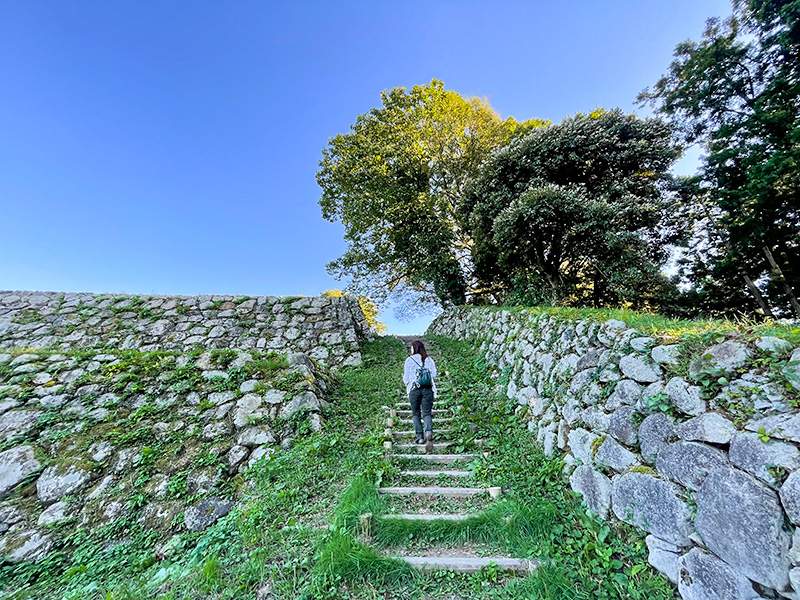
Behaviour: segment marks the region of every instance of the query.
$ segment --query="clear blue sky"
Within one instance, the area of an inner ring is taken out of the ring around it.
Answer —
[[[378,104],[380,90],[440,80],[461,94],[485,96],[504,117],[561,119],[567,114],[603,106],[632,110],[635,95],[665,71],[676,43],[700,36],[706,17],[729,15],[730,3],[720,0],[451,1],[312,2],[121,2],[81,1],[4,2],[0,34],[0,289],[182,294],[313,295],[341,285],[327,275],[323,265],[343,252],[342,227],[321,219],[314,176],[321,151],[330,136],[346,131],[357,115]],[[429,317],[405,324],[384,313],[392,333],[422,332]]]

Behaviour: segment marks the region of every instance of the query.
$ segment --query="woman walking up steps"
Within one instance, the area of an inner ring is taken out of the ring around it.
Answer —
[[[412,343],[412,354],[405,360],[403,380],[406,386],[409,399],[417,444],[425,444],[426,451],[430,453],[433,449],[433,438],[432,407],[434,398],[438,395],[435,384],[435,380],[437,373],[435,364],[432,358],[428,356],[424,345],[421,341],[417,340]]]

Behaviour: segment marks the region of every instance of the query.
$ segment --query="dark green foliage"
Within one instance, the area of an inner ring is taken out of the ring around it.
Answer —
[[[608,306],[626,303],[635,306],[658,305],[672,288],[659,270],[667,258],[667,243],[679,241],[682,231],[669,216],[674,211],[675,195],[668,193],[673,184],[667,172],[679,154],[667,125],[657,119],[642,119],[614,110],[601,110],[566,118],[561,124],[540,128],[494,153],[472,182],[458,208],[459,219],[474,241],[472,256],[488,300],[498,300],[515,293],[518,299],[551,304]]]
[[[385,586],[390,583],[393,587],[404,584],[416,576],[411,567],[405,563],[385,557],[376,550],[365,545],[346,533],[335,531],[330,533],[316,556],[314,571],[316,576],[307,595],[301,597],[310,598],[339,598],[339,586],[347,583],[368,581],[377,586]]]
[[[247,362],[244,368],[247,373],[251,375],[261,374],[268,377],[272,372],[288,367],[288,363],[285,355],[279,355],[271,351],[263,358]]]
[[[352,280],[347,290],[370,297],[380,305],[392,294],[395,298],[409,291],[415,299],[427,304],[462,304],[473,283],[469,267],[469,239],[456,223],[453,208],[462,193],[467,180],[492,149],[544,122],[539,120],[517,123],[512,117],[504,120],[482,99],[465,97],[445,89],[442,82],[434,80],[429,84],[381,92],[381,106],[359,116],[348,132],[331,138],[320,162],[317,181],[322,189],[320,204],[324,218],[343,224],[348,247],[343,256],[328,265],[328,270],[338,278],[347,277]]]
[[[237,358],[237,351],[231,349],[210,350],[210,358],[213,363],[224,369],[225,369]]]
[[[641,102],[649,101],[678,127],[686,143],[702,143],[707,151],[698,180],[702,184],[693,209],[697,224],[694,251],[686,258],[685,273],[694,286],[689,298],[693,306],[707,312],[758,311],[767,316],[792,313],[800,317],[800,306],[795,298],[800,287],[800,263],[795,259],[800,251],[800,91],[800,6],[796,0],[742,0],[734,2],[735,14],[726,20],[710,19],[701,42],[685,41],[678,45],[668,73],[639,97]]]

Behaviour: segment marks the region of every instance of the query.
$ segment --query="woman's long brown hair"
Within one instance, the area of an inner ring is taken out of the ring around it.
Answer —
[[[423,365],[425,360],[428,356],[426,349],[424,345],[421,341],[417,340],[412,343],[412,354],[421,354]]]

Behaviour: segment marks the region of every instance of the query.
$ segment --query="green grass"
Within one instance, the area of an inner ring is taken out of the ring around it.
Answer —
[[[624,321],[628,326],[639,330],[642,334],[655,337],[665,342],[673,343],[687,338],[714,332],[719,334],[734,333],[750,336],[775,336],[785,339],[796,346],[800,344],[800,327],[796,325],[782,325],[772,320],[756,321],[744,318],[738,320],[724,319],[675,319],[656,314],[623,309],[604,309],[556,307],[493,306],[491,307],[460,307],[460,310],[507,310],[513,312],[523,312],[531,316],[550,315],[567,319],[591,319],[602,321],[613,319]]]
[[[477,485],[501,485],[511,491],[505,499],[488,505],[485,499],[431,501],[412,497],[390,498],[379,495],[376,488],[387,479],[394,479],[394,471],[358,475],[341,496],[334,521],[335,533],[322,544],[326,568],[314,581],[337,581],[339,597],[358,598],[388,597],[399,598],[557,598],[625,598],[663,600],[674,597],[674,588],[647,565],[642,533],[624,525],[609,526],[589,516],[566,484],[560,461],[546,458],[513,414],[514,406],[490,393],[494,383],[471,345],[437,337],[440,365],[450,370],[457,391],[451,394],[465,404],[468,420],[457,426],[474,435],[473,427],[486,436],[493,451],[488,460],[480,459],[473,464]],[[386,573],[402,568],[364,545],[364,540],[388,554],[397,548],[457,547],[466,546],[484,553],[502,553],[512,556],[538,558],[544,566],[526,578],[508,578],[492,567],[474,576],[444,573],[427,576],[397,576],[397,582],[388,583]],[[417,503],[434,512],[465,512],[473,516],[462,522],[441,521],[423,522],[378,519],[394,509],[401,512]],[[373,515],[369,531],[365,531],[360,516],[366,513]]]
[[[517,501],[507,500],[494,503],[488,508],[464,521],[455,522],[440,520],[429,522],[407,521],[396,519],[379,521],[375,526],[375,539],[381,544],[388,546],[399,545],[410,539],[421,540],[451,546],[475,543],[487,545],[501,552],[507,552],[515,556],[529,555],[534,544],[546,538],[556,517],[554,508],[549,502],[527,505]]]
[[[388,469],[376,432],[382,430],[379,407],[388,394],[396,394],[400,386],[398,368],[406,354],[401,343],[388,337],[369,344],[363,349],[369,367],[343,371],[325,416],[324,432],[313,433],[305,417],[295,423],[294,447],[280,450],[250,470],[246,476],[234,478],[234,484],[251,492],[235,511],[201,534],[182,533],[168,544],[153,531],[144,532],[136,522],[137,513],[112,523],[95,534],[84,528],[69,535],[51,557],[39,563],[0,564],[0,598],[6,590],[12,599],[62,600],[106,600],[143,598],[169,600],[202,598],[252,600],[266,583],[276,598],[297,599],[332,578],[311,568],[320,562],[315,558],[333,533],[327,529],[340,495],[357,474],[373,476]],[[118,352],[123,361],[108,372],[109,377],[133,370],[139,378],[158,373],[162,364],[159,355],[148,356]],[[267,354],[258,358],[265,372],[278,372],[285,364],[285,357]],[[176,376],[177,380],[193,383],[196,369],[192,366]],[[106,541],[124,538],[128,543],[111,550],[104,549]],[[177,476],[169,489],[180,495],[186,484]],[[137,429],[114,425],[115,436],[126,436]],[[335,553],[331,555],[332,565],[344,565]],[[152,409],[148,404],[137,413],[142,416]]]
[[[314,568],[314,577],[307,598],[325,598],[329,593],[331,598],[339,597],[340,586],[368,580],[371,585],[388,586],[406,585],[417,577],[410,566],[403,562],[386,557],[376,550],[356,540],[353,536],[341,531],[333,531],[328,535],[317,556]]]
[[[533,513],[524,513],[522,522],[533,529],[521,536],[509,548],[552,565],[549,575],[554,581],[569,580],[574,598],[626,598],[656,600],[673,598],[675,589],[647,564],[647,553],[642,532],[621,523],[611,525],[597,520],[586,513],[576,495],[568,488],[561,460],[547,458],[515,415],[516,403],[493,393],[495,382],[490,371],[472,343],[434,336],[435,348],[442,356],[440,370],[448,369],[456,393],[467,408],[470,422],[487,441],[486,448],[492,450],[487,460],[481,460],[474,472],[475,480],[486,485],[501,486],[509,492],[506,503],[527,509],[536,508]],[[539,598],[535,590],[519,597]],[[553,591],[554,598],[561,592]]]
[[[60,551],[42,563],[0,567],[1,589],[16,590],[10,598],[51,600],[214,599],[256,600],[257,595],[278,600],[344,598],[356,600],[400,599],[555,600],[598,598],[664,600],[673,597],[673,588],[648,567],[641,533],[625,526],[610,527],[587,516],[565,482],[559,461],[545,458],[513,414],[513,406],[493,396],[491,375],[470,345],[437,338],[435,355],[442,371],[449,368],[454,389],[442,398],[465,404],[468,417],[453,426],[465,440],[478,435],[488,438],[491,456],[474,462],[476,486],[501,485],[511,493],[503,500],[487,507],[485,499],[471,507],[476,515],[465,523],[436,523],[426,527],[400,521],[373,525],[370,541],[364,537],[359,516],[365,513],[386,514],[394,501],[377,495],[377,487],[396,477],[398,465],[386,462],[382,450],[385,400],[399,396],[404,346],[393,338],[381,338],[363,347],[364,366],[341,371],[326,412],[323,432],[313,433],[305,420],[296,422],[295,445],[264,460],[235,482],[250,494],[235,511],[204,532],[177,536],[166,545],[152,533],[144,535],[135,523],[135,514],[102,530],[103,540],[79,529],[71,539],[76,551]],[[541,560],[543,566],[526,578],[508,577],[492,566],[475,575],[437,573],[423,576],[387,556],[391,547],[419,544],[453,546],[465,544]],[[106,551],[101,542],[128,536],[130,543]],[[158,360],[137,365],[137,369],[157,371]]]

